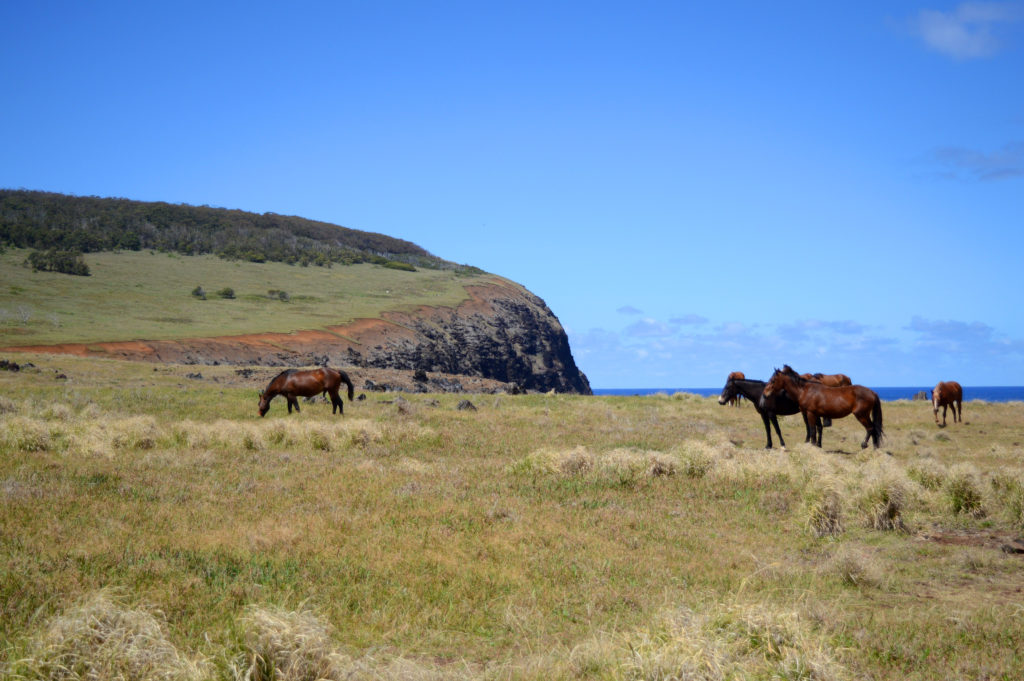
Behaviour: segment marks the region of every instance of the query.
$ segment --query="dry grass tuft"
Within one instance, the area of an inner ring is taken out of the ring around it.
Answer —
[[[161,434],[154,417],[149,416],[135,416],[131,417],[112,420],[107,424],[106,431],[109,435],[110,444],[114,449],[123,450],[147,450],[152,449],[156,446]]]
[[[10,399],[4,396],[0,396],[0,414],[9,414],[18,412],[18,407],[16,403]]]
[[[629,638],[626,642],[629,654],[620,664],[626,679],[688,679],[712,681],[741,678],[846,679],[846,672],[835,660],[832,652],[823,637],[814,632],[808,620],[795,612],[778,611],[767,605],[714,605],[707,613],[700,614],[683,607],[666,615],[659,626]],[[608,653],[598,657],[591,653],[595,665],[603,661],[605,670],[611,667],[607,661]]]
[[[1007,473],[1002,473],[994,476],[991,481],[992,492],[995,499],[1002,507],[1011,525],[1019,529],[1024,529],[1024,483],[1020,478]]]
[[[907,477],[916,482],[924,489],[930,491],[936,491],[941,489],[946,480],[948,473],[944,466],[932,459],[922,458],[908,465],[907,470]]]
[[[141,610],[131,610],[117,603],[105,592],[99,592],[78,607],[50,622],[43,633],[30,642],[27,656],[14,662],[11,679],[63,679],[70,680],[128,679],[143,681],[191,681],[209,677],[209,666],[205,660],[192,659],[182,653],[169,641],[161,624],[153,615]]]
[[[293,612],[275,608],[250,606],[241,620],[244,628],[247,662],[243,678],[247,681],[316,681],[320,679],[334,679],[351,678],[346,672],[351,659],[335,651],[328,626],[315,614],[309,611]]]
[[[878,587],[883,585],[885,581],[885,570],[879,563],[876,557],[862,549],[846,546],[840,546],[829,558],[825,567],[825,572],[838,577],[841,582],[850,586],[863,587],[867,586]]]
[[[873,459],[865,465],[863,478],[859,486],[859,497],[857,505],[862,514],[866,526],[877,530],[890,531],[905,531],[904,517],[910,499],[909,490],[909,481],[904,470],[886,457],[879,457]]]
[[[27,453],[47,451],[51,449],[53,445],[50,429],[47,423],[33,418],[18,416],[11,416],[0,419],[0,448],[6,451]]]
[[[845,504],[841,487],[838,481],[834,479],[826,479],[821,485],[809,491],[805,497],[804,507],[807,527],[815,537],[836,536],[844,532],[844,508]]]
[[[965,514],[975,517],[981,517],[985,514],[982,505],[982,496],[975,472],[970,467],[963,465],[958,465],[953,468],[943,488],[951,510],[953,514]]]

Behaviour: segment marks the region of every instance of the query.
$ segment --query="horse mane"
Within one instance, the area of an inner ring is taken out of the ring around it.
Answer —
[[[790,366],[787,364],[784,365],[782,370],[776,369],[776,371],[785,375],[793,380],[798,386],[808,382],[805,378],[798,373]]]
[[[281,372],[277,375],[272,378],[271,381],[272,382],[280,378],[291,374],[297,371],[293,368],[287,369]]]

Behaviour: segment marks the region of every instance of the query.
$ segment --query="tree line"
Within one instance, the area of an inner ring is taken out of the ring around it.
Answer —
[[[352,229],[328,223],[272,213],[257,214],[239,210],[158,202],[144,202],[118,198],[81,197],[47,192],[0,189],[0,244],[73,254],[125,250],[152,250],[190,255],[213,254],[226,259],[325,266],[361,263],[401,264],[400,269],[419,267],[479,272],[477,268],[456,265],[435,256],[413,243],[381,234]]]

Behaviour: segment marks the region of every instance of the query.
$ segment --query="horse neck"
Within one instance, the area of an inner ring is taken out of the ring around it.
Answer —
[[[807,381],[798,381],[794,378],[784,373],[781,373],[779,382],[782,390],[787,392],[794,398],[798,399],[812,382]],[[776,395],[779,393],[776,390]]]
[[[733,379],[734,384],[738,392],[749,399],[753,400],[759,398],[763,392],[765,382],[748,379]]]

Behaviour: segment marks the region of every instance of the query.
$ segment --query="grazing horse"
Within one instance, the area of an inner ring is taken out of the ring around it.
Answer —
[[[737,393],[731,397],[728,402],[732,406],[741,406],[742,393]],[[745,379],[745,374],[740,371],[733,371],[728,375],[727,380],[739,379],[741,380]]]
[[[947,407],[951,407],[955,424],[959,420],[962,424],[962,387],[958,382],[952,381],[947,382],[939,382],[932,392],[932,405],[936,424],[939,425],[938,416],[938,411],[941,406],[943,417],[941,426],[945,428]]]
[[[840,418],[853,413],[866,430],[866,436],[861,448],[866,448],[869,439],[873,440],[874,448],[878,447],[883,434],[881,401],[875,392],[863,386],[857,385],[838,387],[830,387],[818,382],[806,380],[787,365],[781,370],[776,369],[762,393],[763,400],[782,391],[796,399],[809,429],[814,424],[813,444],[821,448],[822,428],[819,417]]]
[[[326,367],[309,370],[301,370],[289,369],[282,372],[272,379],[265,390],[260,393],[258,410],[261,417],[267,413],[272,399],[278,395],[283,395],[287,401],[289,415],[294,407],[296,413],[300,411],[297,397],[310,397],[329,393],[332,404],[332,413],[343,414],[343,403],[339,394],[339,388],[342,382],[347,383],[349,400],[353,401],[354,391],[353,383],[345,372]]]
[[[785,393],[780,393],[762,401],[762,395],[766,382],[742,378],[735,378],[730,374],[719,398],[719,404],[724,405],[741,395],[747,398],[755,407],[763,421],[767,439],[766,449],[772,449],[772,440],[769,422],[774,425],[781,447],[786,448],[777,419],[777,415],[792,415],[800,412],[799,405]],[[808,428],[805,442],[810,440],[810,432]]]

